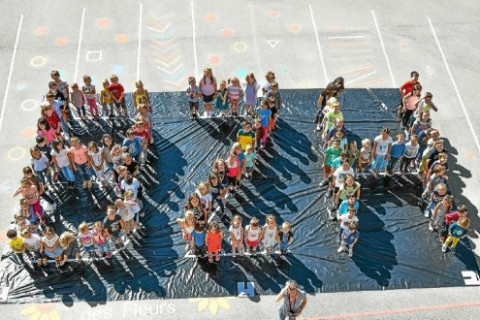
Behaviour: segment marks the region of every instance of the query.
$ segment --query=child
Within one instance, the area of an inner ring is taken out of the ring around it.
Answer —
[[[126,167],[129,173],[136,177],[137,176],[139,175],[139,167],[138,162],[134,159],[132,157],[130,153],[125,152],[125,153],[122,154],[122,159],[123,161],[122,166]]]
[[[251,111],[253,113],[256,105],[257,98],[257,94],[259,87],[255,78],[254,74],[250,72],[251,73],[248,73],[245,79],[246,83],[245,96],[245,115],[249,115]]]
[[[192,240],[192,232],[194,231],[196,224],[195,216],[193,211],[189,210],[188,209],[185,213],[184,218],[177,218],[176,222],[182,229],[182,234],[183,240],[187,241],[187,246]],[[203,224],[197,224],[200,225],[205,225]]]
[[[151,138],[149,131],[148,125],[142,120],[137,120],[135,124],[132,127],[132,129],[135,133],[136,138],[140,139],[139,140],[140,145],[141,149],[140,153],[136,156],[137,161],[139,161],[141,165],[144,165],[146,160],[146,156]]]
[[[443,183],[438,183],[435,188],[430,197],[430,201],[425,211],[424,212],[425,217],[429,217],[430,216],[430,212],[435,208],[438,203],[440,203],[447,194],[447,186]]]
[[[101,149],[102,155],[109,170],[113,170],[114,168],[114,164],[112,158],[111,151],[113,147],[113,140],[110,134],[104,134],[101,140],[102,144],[102,148]]]
[[[54,227],[47,226],[44,231],[44,235],[41,239],[40,254],[44,255],[42,261],[43,266],[47,266],[47,258],[55,259],[55,262],[57,267],[61,265],[62,255],[62,249],[59,243],[59,238],[55,231]]]
[[[123,240],[121,239],[120,234],[122,227],[121,223],[122,219],[117,213],[115,206],[109,205],[106,211],[106,216],[103,221],[103,224],[105,227],[107,235],[112,243],[119,249],[123,247]]]
[[[320,185],[324,186],[328,183],[328,179],[332,173],[333,162],[336,158],[340,157],[342,151],[340,147],[340,141],[336,140],[334,140],[331,147],[328,147],[325,152],[325,154],[323,158],[323,162],[322,166],[324,171],[324,179],[320,184]]]
[[[136,224],[139,226],[143,225],[139,222],[140,218],[141,217],[145,216],[143,212],[141,212],[141,208],[139,204],[137,199],[134,198],[134,193],[132,189],[127,189],[124,193],[124,204],[126,208],[135,218]]]
[[[200,198],[202,204],[204,208],[207,212],[207,215],[211,213],[212,209],[212,196],[210,192],[210,187],[208,183],[209,182],[201,182],[198,186],[196,192]]]
[[[123,193],[127,190],[132,190],[134,194],[133,199],[139,201],[139,206],[141,203],[142,196],[143,192],[143,189],[141,185],[139,180],[125,170],[126,174],[120,183],[120,188]]]
[[[29,229],[24,229],[21,231],[21,235],[23,239],[24,249],[25,247],[25,252],[32,254],[33,256],[37,261],[37,265],[40,266],[42,265],[42,261],[44,257],[40,252],[41,243],[41,239],[39,235],[31,232],[33,231]]]
[[[62,259],[59,266],[63,266],[68,260],[69,259],[73,259],[80,260],[80,249],[76,238],[73,233],[69,232],[70,231],[66,231],[61,234],[59,239],[59,243],[63,250],[62,257]]]
[[[149,128],[152,128],[153,126],[153,116],[148,107],[146,104],[140,103],[142,104],[139,104],[137,111],[138,110],[137,120],[143,120]],[[153,137],[150,138],[150,143],[153,143]]]
[[[63,133],[66,139],[70,138],[69,137],[69,129],[66,122],[65,121],[63,116],[63,112],[65,111],[63,106],[65,102],[56,100],[54,95],[50,92],[46,94],[46,105],[50,105],[57,115],[58,120],[61,127],[63,131]]]
[[[347,200],[348,196],[351,195],[355,195],[357,201],[359,201],[360,197],[361,189],[361,185],[360,183],[355,181],[354,176],[349,174],[346,174],[344,178],[344,182],[337,193],[336,192],[335,202],[337,206],[341,200],[342,201]]]
[[[143,149],[142,141],[141,141],[140,137],[138,137],[133,129],[128,129],[126,133],[126,137],[124,140],[122,145],[127,151],[131,156],[135,158],[140,155],[140,154]]]
[[[219,214],[220,217],[223,217],[225,213],[225,208],[224,199],[226,192],[227,194],[227,189],[223,183],[221,183],[219,178],[217,174],[213,173],[212,172],[209,176],[208,183],[210,187],[210,191],[213,201],[215,201],[220,209]]]
[[[112,251],[111,251],[108,239],[108,235],[106,230],[102,222],[103,221],[96,221],[94,224],[94,242],[98,250],[100,256],[102,259],[105,255],[108,259],[112,257]]]
[[[208,109],[209,108],[211,107],[211,104],[215,96],[217,89],[217,83],[215,77],[213,76],[212,69],[207,67],[203,70],[204,74],[202,78],[199,83],[199,87],[204,104],[205,105],[209,105]]]
[[[356,208],[353,206],[349,206],[348,209],[347,214],[342,214],[337,217],[339,217],[338,221],[339,225],[339,241],[341,242],[344,231],[348,230],[351,224],[354,223],[358,223],[359,219],[356,215]]]
[[[196,224],[194,229],[191,233],[191,237],[192,239],[191,244],[194,250],[194,254],[198,257],[202,257],[205,255],[206,251],[205,241],[206,237],[205,225],[201,224]]]
[[[88,152],[87,148],[83,145],[78,137],[73,137],[70,141],[71,146],[68,154],[70,158],[70,162],[74,172],[78,172],[81,176],[83,181],[82,185],[83,189],[88,190],[92,188],[93,184],[91,178],[91,169],[87,153]]]
[[[216,160],[214,164],[212,169],[212,173],[216,174],[219,178],[219,182],[225,186],[229,185],[228,184],[228,182],[227,169],[226,171],[227,165],[225,160],[220,158]]]
[[[384,169],[390,157],[391,148],[393,141],[389,135],[390,129],[384,126],[381,130],[381,134],[377,136],[374,140],[374,145],[372,149],[372,157],[373,161],[372,166],[372,172],[375,177],[379,172]]]
[[[117,144],[114,144],[110,152],[110,156],[113,164],[113,167],[114,181],[116,181],[118,177],[117,171],[120,166],[122,166],[123,161],[122,157],[123,153],[121,145]]]
[[[415,121],[410,130],[410,134],[415,134],[419,136],[431,128],[431,124],[430,113],[427,111],[422,113],[422,116]]]
[[[196,119],[198,119],[199,102],[199,98],[201,94],[200,88],[196,85],[196,79],[193,77],[189,77],[188,80],[189,87],[186,90],[186,94],[188,97],[190,113],[190,118],[191,120]]]
[[[228,157],[227,160],[227,168],[228,186],[229,192],[230,193],[226,195],[227,198],[230,194],[234,194],[238,188],[241,177],[241,172],[242,166],[240,161],[235,153],[231,152]]]
[[[325,114],[324,123],[325,121],[324,127],[324,131],[323,135],[325,141],[328,141],[328,133],[330,129],[334,126],[338,118],[339,119],[344,119],[343,114],[340,110],[340,104],[336,99],[329,103],[329,108],[327,108],[323,109],[328,113]]]
[[[446,195],[441,202],[436,205],[432,212],[432,217],[429,223],[429,229],[432,233],[433,232],[440,229],[443,224],[444,223],[446,214],[448,214],[451,210],[452,205],[453,201],[453,196],[449,195]]]
[[[423,112],[429,112],[430,110],[434,110],[435,112],[439,111],[435,105],[432,101],[433,97],[432,93],[428,92],[426,92],[424,97],[419,100],[416,104],[418,113],[418,118],[421,118]]]
[[[445,242],[445,241],[448,236],[448,229],[451,224],[456,221],[463,217],[467,217],[468,211],[467,207],[465,205],[461,204],[457,207],[457,211],[449,213],[445,215],[445,219],[441,229],[441,232],[439,232],[439,239],[441,243]]]
[[[109,86],[110,84],[107,78],[102,83],[103,88],[100,93],[100,103],[102,107],[103,111],[103,115],[112,118],[114,117],[113,100],[113,98],[109,90]]]
[[[37,135],[40,137],[44,137],[47,145],[51,145],[53,141],[57,138],[57,135],[55,131],[49,124],[44,117],[38,119],[37,124]]]
[[[77,83],[73,83],[72,85],[71,100],[72,104],[76,107],[79,118],[80,116],[84,121],[86,120],[86,116],[85,103],[86,102],[85,97],[83,93],[79,88],[79,86]]]
[[[263,225],[262,236],[262,240],[265,251],[268,254],[272,252],[277,244],[279,239],[279,232],[275,216],[271,214],[269,214],[266,218],[266,222],[264,226]]]
[[[245,169],[246,163],[245,153],[243,151],[242,153],[242,148],[240,143],[237,142],[232,145],[231,150],[230,152],[236,155],[240,163],[240,175],[242,175],[243,174]]]
[[[243,245],[244,229],[242,225],[242,217],[239,215],[235,215],[232,220],[229,228],[229,232],[231,241],[232,251],[232,257],[235,257],[236,253],[243,255],[244,251]]]
[[[106,179],[105,175],[104,170],[105,155],[94,141],[90,141],[88,144],[88,150],[87,154],[90,165],[93,169],[95,173],[97,179],[97,183],[101,183],[103,186],[105,183],[105,179]]]
[[[62,140],[63,138],[61,134],[62,130],[61,126],[60,125],[60,119],[57,114],[53,111],[53,107],[47,102],[41,104],[41,115],[48,123],[52,129],[54,129],[58,139]]]
[[[399,160],[401,161],[406,149],[405,140],[405,135],[403,134],[399,134],[396,136],[397,140],[392,145],[390,153],[390,159],[387,166],[387,174],[392,175],[395,169]]]
[[[255,150],[258,150],[259,146],[260,146],[262,141],[263,141],[264,132],[262,126],[262,121],[260,118],[256,118],[254,122],[254,125],[253,129],[255,133]]]
[[[40,204],[39,197],[39,189],[27,178],[25,177],[20,180],[20,187],[13,195],[14,197],[21,193],[33,212],[36,219],[41,223],[45,223],[44,216],[44,211]]]
[[[371,162],[372,158],[371,142],[369,139],[366,139],[362,140],[362,148],[360,152],[358,163],[358,172],[360,176],[364,176],[365,171],[370,167]]]
[[[348,245],[348,253],[349,257],[353,257],[353,248],[354,246],[357,242],[359,237],[359,233],[357,230],[357,224],[355,223],[351,223],[348,228],[347,230],[343,230],[341,244],[338,250],[336,250],[340,253],[343,252],[346,248]]]
[[[455,248],[458,243],[460,239],[466,237],[468,229],[470,225],[470,220],[466,217],[461,217],[457,222],[453,222],[449,227],[449,235],[445,242],[442,246],[442,252],[446,253],[448,249],[453,253],[455,252]]]
[[[281,254],[284,255],[287,253],[288,248],[291,244],[293,241],[293,233],[291,230],[291,224],[288,222],[284,222],[282,225],[281,229],[278,233],[278,237],[280,244],[279,243]]]
[[[353,140],[348,143],[348,159],[351,164],[352,168],[356,168],[354,169],[356,170],[358,166],[358,160],[360,152],[360,151],[357,146],[357,142],[354,140]]]
[[[403,105],[404,107],[402,111],[402,121],[403,127],[407,130],[410,128],[412,116],[417,108],[417,104],[420,99],[421,91],[421,86],[418,85],[413,88],[412,92],[409,93],[404,96],[402,100],[403,101]]]
[[[143,81],[139,80],[135,82],[136,91],[133,94],[133,103],[136,111],[137,109],[138,111],[138,106],[142,103],[147,104],[145,105],[150,106],[150,100],[148,90],[144,89]],[[150,111],[152,111],[151,108]]]
[[[111,75],[110,79],[111,83],[109,87],[108,88],[110,92],[113,99],[113,102],[117,110],[118,117],[119,116],[121,116],[121,110],[123,110],[124,116],[126,118],[128,117],[127,108],[125,101],[124,91],[124,87],[119,83],[119,78],[115,75]]]
[[[62,93],[65,99],[65,104],[63,105],[67,108],[65,109],[68,110],[69,102],[69,88],[68,83],[60,78],[60,74],[58,70],[52,70],[50,74],[51,78],[55,82],[57,90]]]
[[[227,111],[230,107],[228,98],[227,83],[225,80],[221,80],[219,90],[217,90],[217,96],[216,107],[219,112],[219,116],[223,116],[222,117],[226,116]]]
[[[206,225],[208,221],[208,212],[203,206],[200,199],[199,195],[197,193],[193,193],[189,196],[187,204],[183,207],[185,211],[192,211],[194,214],[196,222],[201,224]]]
[[[347,200],[342,201],[339,206],[337,212],[337,220],[340,220],[342,215],[346,215],[349,211],[350,210],[355,210],[355,214],[357,213],[359,206],[359,202],[355,200],[357,199],[355,194],[351,194],[347,196]]]
[[[89,106],[91,116],[94,118],[98,119],[99,117],[99,113],[97,105],[96,96],[96,91],[95,87],[96,86],[91,83],[91,78],[88,74],[83,76],[84,86],[82,86],[82,91]]]
[[[219,253],[222,248],[222,244],[223,234],[217,222],[214,221],[209,224],[208,231],[205,238],[205,243],[207,247],[208,253],[208,261],[213,264],[213,254],[215,257],[216,262],[220,261]]]
[[[31,161],[31,165],[34,171],[38,176],[41,180],[43,184],[47,184],[49,182],[50,178],[50,168],[49,170],[50,163],[46,155],[42,154],[42,153],[38,147],[33,147],[30,149]]]
[[[252,145],[250,144],[246,146],[245,159],[245,178],[251,180],[253,175],[253,172],[255,165],[256,154],[254,153],[254,149]]]
[[[418,140],[418,136],[414,134],[414,135],[411,136],[411,140],[405,144],[405,150],[403,155],[401,159],[400,168],[400,169],[402,173],[406,173],[408,172],[412,162],[417,158],[418,153],[419,149]]]
[[[243,94],[243,91],[240,85],[240,80],[236,77],[234,77],[228,80],[229,85],[227,89],[228,91],[228,96],[231,108],[231,112],[232,116],[238,116],[238,106],[240,98]]]
[[[247,251],[253,255],[257,254],[256,253],[258,244],[261,242],[262,238],[262,230],[259,225],[259,221],[258,218],[254,217],[250,220],[250,224],[245,228],[245,232],[244,236],[247,249]]]
[[[89,253],[95,249],[94,235],[93,234],[90,230],[88,224],[85,222],[83,222],[79,225],[78,230],[78,239],[85,252],[90,257],[92,257],[92,253]]]
[[[246,150],[247,145],[249,145],[253,144],[255,138],[255,134],[252,130],[251,124],[247,121],[242,122],[242,127],[237,133],[237,142],[240,143],[241,147],[242,150]]]
[[[264,96],[271,90],[272,85],[275,81],[276,79],[275,75],[272,71],[268,71],[265,76],[266,81],[262,84],[262,92]]]
[[[25,251],[25,247],[23,239],[16,230],[7,230],[7,238],[9,239],[8,244],[11,249],[17,256],[22,263],[26,263],[25,262],[23,258],[23,252]]]
[[[270,109],[272,112],[270,128],[271,132],[275,126],[276,121],[277,119],[276,115],[280,110],[283,104],[283,103],[279,90],[278,91],[279,86],[277,82],[272,82],[271,84],[271,88],[267,93],[265,97],[269,102]]]
[[[70,156],[68,151],[65,147],[62,141],[53,141],[53,147],[51,153],[52,158],[52,162],[59,171],[61,171],[64,177],[67,181],[68,188],[73,189],[75,188],[75,184],[76,180],[70,161]]]
[[[265,147],[266,141],[268,137],[269,125],[270,121],[272,121],[272,113],[271,109],[268,108],[267,101],[262,99],[260,108],[257,112],[258,116],[261,120],[262,131],[261,144],[261,148],[264,149]]]

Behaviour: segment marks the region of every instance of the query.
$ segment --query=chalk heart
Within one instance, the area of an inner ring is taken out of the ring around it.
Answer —
[[[269,17],[273,19],[277,18],[279,14],[279,12],[277,11],[269,11],[268,14]]]
[[[227,28],[222,28],[221,31],[221,35],[225,37],[231,37],[233,35],[233,31],[231,29]]]

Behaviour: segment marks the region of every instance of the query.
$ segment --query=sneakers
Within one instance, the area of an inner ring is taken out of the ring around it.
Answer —
[[[348,256],[351,257],[353,256],[353,247],[349,247]]]
[[[445,253],[447,252],[447,246],[444,244],[442,244],[442,252]]]
[[[323,186],[327,186],[329,182],[328,179],[326,179],[322,180],[322,182],[318,185]]]
[[[425,210],[424,213],[424,215],[427,219],[429,217],[430,211],[429,210]]]
[[[429,225],[428,227],[429,231],[434,232],[434,230],[433,226]]]
[[[340,253],[344,251],[346,249],[342,246],[340,246],[337,250],[338,253]]]

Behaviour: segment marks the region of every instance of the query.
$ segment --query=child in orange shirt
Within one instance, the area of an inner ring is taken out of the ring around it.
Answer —
[[[215,261],[219,261],[220,259],[219,252],[222,248],[222,242],[223,234],[220,228],[216,222],[212,222],[209,226],[206,236],[205,240],[208,252],[208,261],[213,264],[213,255],[215,255]]]

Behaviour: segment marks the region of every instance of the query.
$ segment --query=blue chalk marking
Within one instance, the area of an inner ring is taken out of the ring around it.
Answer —
[[[125,73],[125,69],[124,65],[114,65],[112,68],[112,72],[115,74],[123,74]]]
[[[61,70],[58,70],[60,74],[60,78],[64,79],[66,78],[66,74],[67,74],[65,70],[63,69],[59,69]]]
[[[19,83],[18,85],[17,83],[16,89],[17,91],[21,91],[25,90],[28,86],[24,83]]]
[[[236,74],[238,78],[242,81],[242,79],[243,79],[247,76],[248,72],[248,70],[244,68],[239,68],[241,69],[237,69]]]
[[[284,66],[283,66],[280,71],[283,73],[287,73],[287,68]]]

